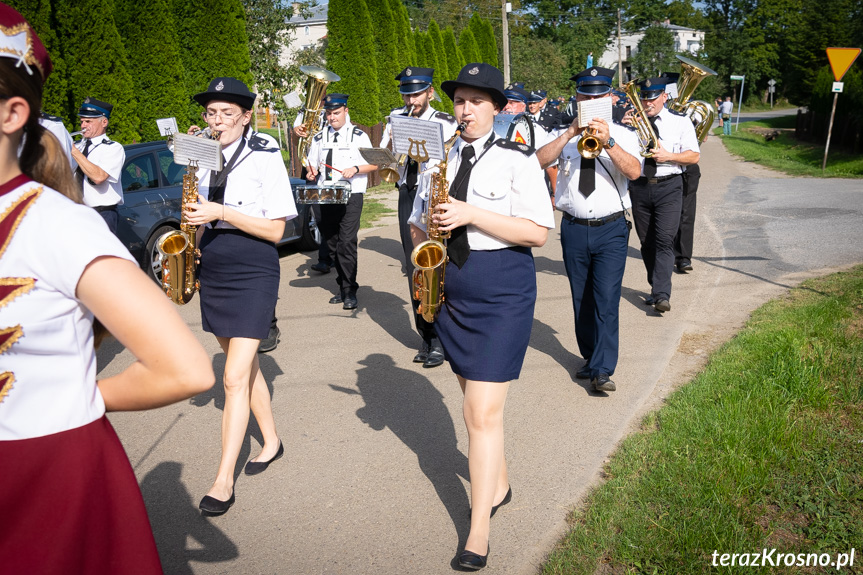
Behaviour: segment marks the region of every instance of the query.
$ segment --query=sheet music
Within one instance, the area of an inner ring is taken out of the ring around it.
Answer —
[[[180,165],[187,166],[191,160],[196,163],[199,168],[221,171],[223,166],[222,144],[216,140],[183,134],[174,134],[174,162]]]
[[[426,153],[430,159],[444,160],[444,149],[443,126],[439,123],[406,116],[390,116],[390,122],[394,151],[396,155],[407,154],[412,157]]]
[[[611,124],[613,120],[612,113],[612,97],[606,97],[597,99],[580,101],[578,103],[578,115],[579,127],[586,127],[593,118],[600,118]]]

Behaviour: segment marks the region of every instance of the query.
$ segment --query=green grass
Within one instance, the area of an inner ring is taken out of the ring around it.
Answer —
[[[774,141],[766,141],[763,132],[759,133],[758,129],[795,128],[796,116],[784,116],[759,122],[741,122],[737,131],[733,127],[731,136],[721,136],[723,128],[715,128],[712,133],[722,140],[729,152],[747,161],[752,162],[796,176],[863,178],[863,154],[852,154],[834,148],[829,151],[826,169],[822,172],[821,168],[824,152],[824,145],[797,141],[793,135],[793,131],[783,131]]]
[[[835,568],[713,567],[713,553],[759,553],[765,548],[784,553],[848,553],[863,546],[863,321],[863,266],[807,283],[756,311],[741,333],[715,353],[700,376],[670,396],[666,406],[644,418],[642,431],[624,440],[604,470],[605,482],[590,493],[583,507],[570,515],[571,531],[559,544],[543,567],[544,574],[703,573],[806,573],[837,572]],[[841,571],[859,574],[863,553],[857,553],[854,570]]]
[[[365,194],[361,219],[360,228],[362,229],[375,227],[378,220],[382,217],[389,214],[395,213],[397,211],[388,207],[380,200],[375,197],[387,194],[394,193],[393,184],[383,184],[368,189]]]

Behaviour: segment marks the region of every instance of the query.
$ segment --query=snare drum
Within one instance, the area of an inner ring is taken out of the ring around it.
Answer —
[[[530,146],[535,146],[536,142],[534,135],[534,128],[533,124],[525,113],[513,114],[509,114],[499,113],[495,118],[493,126],[495,134],[500,137],[513,142],[526,144]]]
[[[340,181],[332,184],[322,185],[315,185],[311,184],[298,186],[294,188],[296,204],[347,204],[351,193],[351,186],[349,182],[344,181]]]

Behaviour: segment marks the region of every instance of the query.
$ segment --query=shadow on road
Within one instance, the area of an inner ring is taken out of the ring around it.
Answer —
[[[228,561],[238,556],[238,548],[221,530],[201,515],[181,479],[182,463],[168,461],[161,463],[146,475],[140,485],[164,571],[173,575],[192,575],[191,561],[210,563]],[[191,549],[186,542],[190,537],[195,541]]]
[[[366,366],[357,371],[357,390],[330,384],[330,388],[343,393],[360,395],[366,404],[355,412],[361,421],[376,431],[382,431],[387,428],[415,454],[422,471],[434,487],[438,497],[448,512],[458,535],[459,549],[465,544],[469,529],[469,501],[460,478],[469,478],[467,457],[459,451],[453,421],[440,392],[424,377],[412,371],[396,367],[391,357],[383,354],[371,354],[357,363]]]

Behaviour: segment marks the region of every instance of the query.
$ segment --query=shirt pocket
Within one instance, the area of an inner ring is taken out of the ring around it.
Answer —
[[[471,196],[470,203],[484,209],[497,213],[508,215],[510,210],[510,203],[509,199],[510,187],[504,184],[498,179],[487,180],[483,179],[475,183],[472,182]]]

